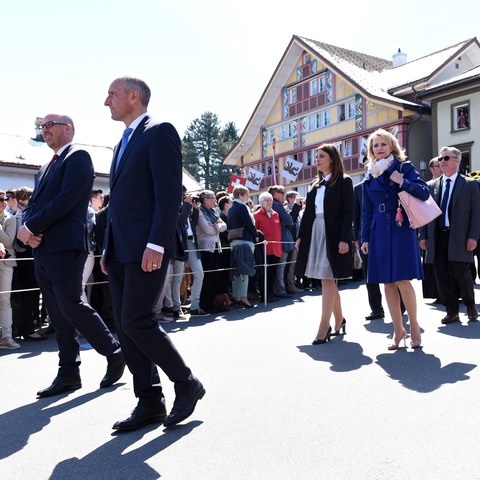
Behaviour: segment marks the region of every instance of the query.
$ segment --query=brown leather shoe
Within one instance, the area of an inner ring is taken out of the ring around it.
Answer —
[[[458,313],[448,313],[441,321],[441,323],[445,325],[459,321],[459,317]]]

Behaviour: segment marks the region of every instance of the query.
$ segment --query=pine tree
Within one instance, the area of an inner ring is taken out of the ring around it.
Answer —
[[[193,120],[187,129],[183,141],[183,156],[184,166],[189,173],[207,189],[215,191],[226,189],[232,170],[232,166],[223,166],[223,160],[238,138],[238,134],[234,122],[228,122],[222,130],[217,114],[209,112],[204,112],[201,117]]]

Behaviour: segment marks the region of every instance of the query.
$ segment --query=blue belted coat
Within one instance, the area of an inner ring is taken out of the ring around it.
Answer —
[[[423,279],[423,272],[416,230],[411,228],[405,211],[402,206],[403,223],[401,227],[397,226],[395,219],[399,204],[398,192],[404,190],[423,201],[429,197],[428,187],[414,167],[410,162],[400,162],[395,156],[393,163],[383,174],[376,178],[367,172],[364,183],[362,202],[362,226],[361,241],[369,243],[368,268],[367,282],[372,283],[390,283],[402,280]],[[404,176],[402,187],[390,180],[390,176],[394,170],[401,171]]]

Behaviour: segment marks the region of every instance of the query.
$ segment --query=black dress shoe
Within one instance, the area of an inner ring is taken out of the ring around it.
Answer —
[[[31,335],[22,335],[23,340],[28,341],[42,341],[47,339],[47,337],[43,335],[39,334],[38,336],[31,336],[34,334],[29,334]]]
[[[187,394],[177,395],[174,402],[172,410],[164,422],[164,427],[169,427],[179,423],[189,417],[194,411],[197,401],[203,398],[205,394],[205,390],[200,381],[196,380],[189,393]]]
[[[108,358],[108,364],[106,373],[102,380],[101,379],[100,388],[105,388],[111,386],[121,378],[124,372],[125,366],[126,365],[123,353],[121,351],[109,357]]]
[[[71,376],[69,377],[56,377],[50,387],[44,389],[37,392],[39,398],[54,396],[66,391],[71,391],[79,389],[82,387],[80,377],[76,376]]]
[[[54,334],[55,332],[55,331],[54,327],[50,324],[42,333],[46,335]]]
[[[475,306],[470,306],[472,307],[467,307],[467,311],[468,321],[475,321],[477,320],[479,315],[477,310]]]
[[[441,323],[445,325],[459,321],[459,317],[458,313],[448,313],[441,321]]]
[[[383,311],[380,311],[376,312],[372,311],[369,315],[364,318],[367,320],[372,320],[381,319],[385,317],[385,315]]]
[[[158,407],[147,406],[140,403],[136,407],[132,412],[130,417],[124,420],[115,423],[112,428],[119,431],[130,431],[135,430],[152,423],[163,423],[166,416],[166,410],[164,406]]]

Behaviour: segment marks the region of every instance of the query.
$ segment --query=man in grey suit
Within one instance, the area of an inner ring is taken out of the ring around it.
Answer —
[[[458,169],[461,159],[461,152],[453,147],[441,147],[440,152],[440,165],[443,175],[429,184],[431,194],[442,210],[442,215],[420,230],[420,247],[426,251],[426,263],[433,263],[441,302],[446,306],[447,315],[442,319],[443,325],[459,321],[459,297],[461,297],[467,309],[468,321],[474,321],[479,317],[475,304],[473,282],[470,266],[480,233],[480,192],[475,181],[458,173]]]

